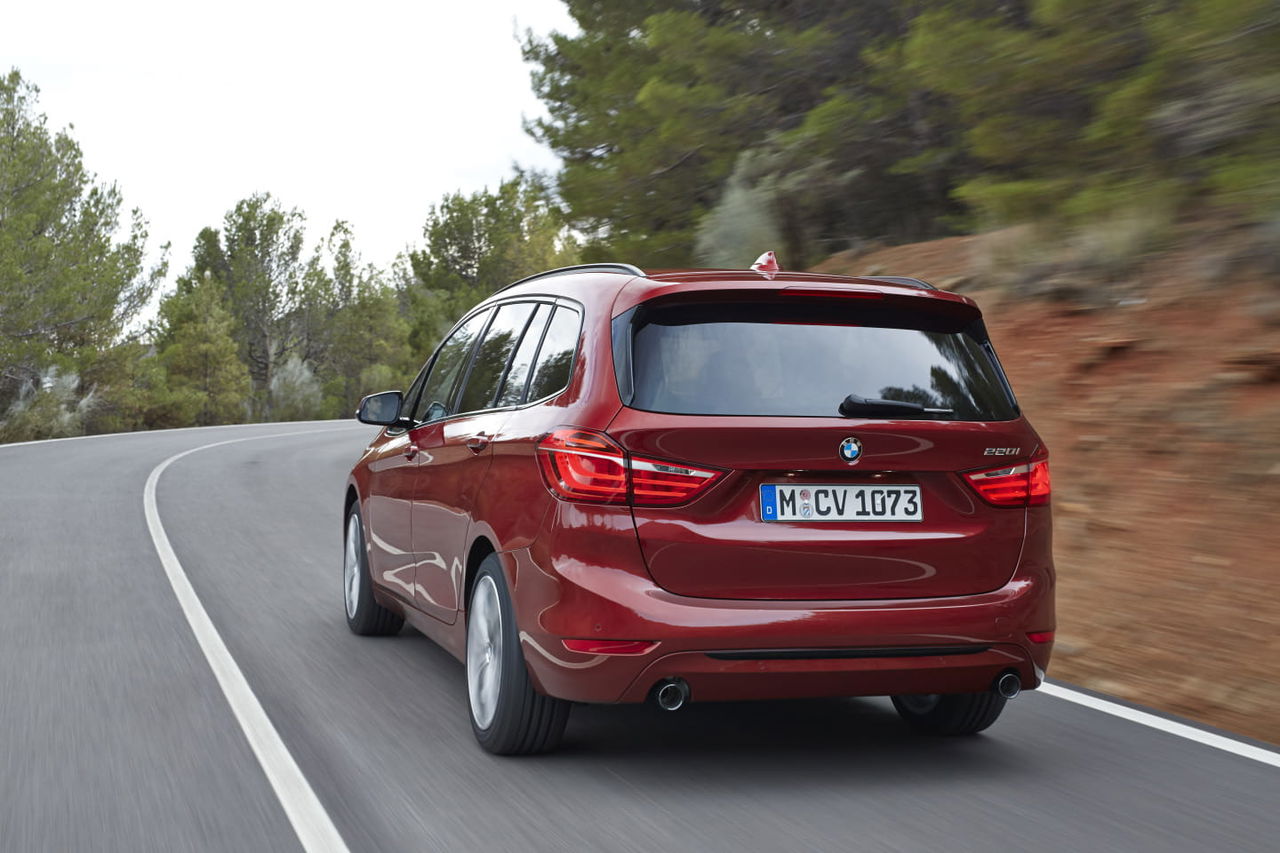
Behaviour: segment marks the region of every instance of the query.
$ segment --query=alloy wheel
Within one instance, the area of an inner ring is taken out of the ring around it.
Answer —
[[[498,591],[492,578],[486,575],[479,578],[472,600],[467,633],[467,677],[471,711],[477,725],[484,730],[490,726],[496,713],[499,696],[503,647],[501,610]]]
[[[344,553],[344,595],[347,617],[354,618],[359,604],[360,582],[360,572],[359,549],[360,537],[359,520],[356,514],[352,513],[348,520]]]

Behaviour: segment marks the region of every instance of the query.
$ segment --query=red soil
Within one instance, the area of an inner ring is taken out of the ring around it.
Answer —
[[[1203,254],[1191,249],[1149,260],[1128,281],[1091,286],[1091,305],[1017,296],[1014,288],[983,287],[977,278],[984,237],[960,237],[831,258],[817,269],[844,273],[916,275],[946,288],[950,284],[978,300],[1022,407],[1051,450],[1059,578],[1057,642],[1051,676],[1268,741],[1280,742],[1280,401],[1280,325],[1260,306],[1275,298],[1276,282],[1257,275],[1222,283],[1206,272]]]

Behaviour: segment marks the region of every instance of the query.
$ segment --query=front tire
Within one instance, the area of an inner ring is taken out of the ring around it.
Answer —
[[[532,754],[550,751],[559,746],[568,718],[571,703],[540,694],[533,688],[523,656],[512,604],[498,555],[492,554],[480,564],[468,607],[466,661],[470,715],[475,738],[486,751],[500,755]]]
[[[362,524],[358,504],[353,504],[347,515],[344,537],[344,566],[343,587],[345,608],[348,626],[354,634],[369,636],[384,636],[396,634],[403,625],[403,618],[375,602],[369,571]]]
[[[951,694],[894,695],[891,699],[900,717],[916,730],[931,734],[949,736],[972,735],[984,730],[993,724],[1002,712],[1007,700],[994,692]]]

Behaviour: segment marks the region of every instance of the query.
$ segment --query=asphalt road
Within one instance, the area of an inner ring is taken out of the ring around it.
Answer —
[[[356,638],[344,625],[340,588],[340,503],[345,475],[372,428],[336,423],[213,428],[0,447],[0,851],[299,850],[301,845],[178,605],[145,522],[142,495],[149,472],[175,453],[233,438],[175,461],[159,479],[155,505],[191,584],[276,729],[350,850],[616,851],[725,850],[956,851],[1029,850],[1272,851],[1280,849],[1280,769],[1044,695],[1023,694],[985,736],[961,740],[924,739],[905,730],[885,699],[698,706],[670,715],[647,707],[575,708],[562,751],[546,757],[499,759],[481,752],[468,729],[463,667],[411,629],[389,639]]]

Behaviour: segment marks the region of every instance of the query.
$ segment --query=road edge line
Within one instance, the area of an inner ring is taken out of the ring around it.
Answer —
[[[196,452],[223,445],[261,439],[338,431],[330,429],[314,429],[239,438],[210,443],[170,456],[151,470],[144,487],[143,502],[147,526],[160,561],[186,619],[239,725],[304,849],[310,853],[350,853],[331,818],[275,728],[202,604],[172,547],[159,516],[156,499],[156,489],[160,476],[173,463]]]
[[[1071,689],[1062,685],[1045,681],[1035,692],[1067,701],[1219,750],[1275,767],[1280,768],[1280,753],[1197,728],[1193,726]]]
[[[0,449],[68,442],[89,439],[99,439],[146,435],[161,436],[200,430],[223,430],[248,427],[262,427],[326,423],[351,426],[358,425],[348,419],[339,418],[302,421],[290,421],[243,423],[156,429],[144,429],[70,436],[15,442],[0,442]]]

